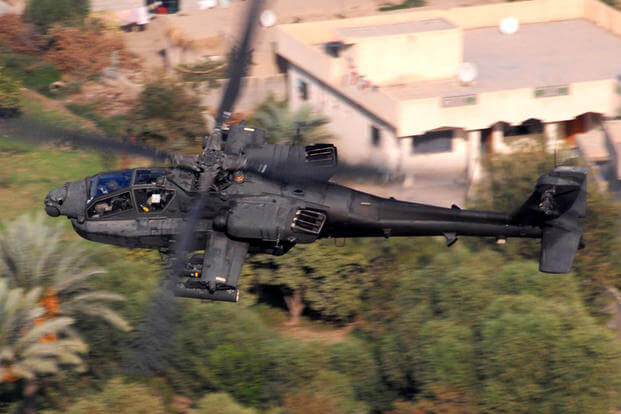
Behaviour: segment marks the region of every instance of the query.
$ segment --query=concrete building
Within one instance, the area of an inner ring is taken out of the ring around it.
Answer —
[[[621,106],[620,84],[621,60],[621,13],[597,0],[533,0],[438,10],[418,10],[399,13],[328,21],[282,25],[277,28],[275,50],[288,79],[288,96],[293,109],[307,103],[331,118],[331,126],[337,135],[340,154],[345,160],[374,163],[416,174],[420,172],[451,171],[472,178],[477,175],[478,161],[484,151],[508,152],[521,135],[542,132],[553,140],[568,137],[568,144],[573,145],[572,137],[599,124],[602,118],[615,115]],[[472,83],[459,82],[457,74],[465,61],[474,64],[479,74]],[[508,35],[498,31],[499,21],[514,16],[521,25],[516,33]]]
[[[113,11],[131,9],[154,3],[156,0],[92,0],[92,10],[96,12],[101,11]],[[189,11],[200,10],[202,5],[208,4],[201,0],[157,0],[157,1],[161,1],[163,6],[169,9],[173,12],[182,11]]]

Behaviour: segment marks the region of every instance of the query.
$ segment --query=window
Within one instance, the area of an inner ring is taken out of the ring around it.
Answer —
[[[372,145],[376,147],[380,145],[381,139],[380,131],[377,127],[373,126],[371,126],[371,141]]]
[[[111,193],[129,187],[132,176],[132,170],[124,170],[115,172],[99,174],[92,179],[90,195],[91,199],[98,196]]]
[[[453,130],[444,130],[442,131],[429,132],[423,135],[413,136],[413,153],[418,154],[440,153],[452,151],[452,146]]]
[[[154,168],[150,169],[140,169],[136,171],[136,175],[134,185],[163,185],[165,178],[165,173],[163,169],[159,168]]]
[[[164,190],[157,188],[149,188],[147,189],[140,189],[134,190],[134,194],[138,211],[142,213],[152,213],[164,210],[174,197],[174,191],[170,190]]]
[[[87,209],[87,216],[94,219],[103,218],[125,211],[131,210],[133,206],[129,192],[126,192],[96,201]]]
[[[301,100],[306,101],[308,100],[308,83],[300,79],[297,79],[296,84],[296,88],[298,92],[298,96]]]

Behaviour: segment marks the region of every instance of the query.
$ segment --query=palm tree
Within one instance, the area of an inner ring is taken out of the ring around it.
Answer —
[[[74,320],[68,317],[43,318],[47,310],[39,304],[42,288],[35,288],[25,292],[20,288],[9,289],[8,279],[0,278],[0,383],[23,381],[24,411],[28,413],[34,412],[34,397],[38,389],[38,379],[44,375],[55,374],[62,368],[69,367],[79,371],[84,370],[82,356],[88,349],[87,345],[78,337],[74,335],[70,328]],[[50,341],[51,336],[54,340]]]
[[[255,111],[249,120],[250,124],[262,129],[266,131],[267,142],[274,143],[301,144],[320,141],[329,141],[334,137],[324,128],[330,119],[315,113],[312,107],[308,105],[303,105],[294,112],[289,109],[287,101],[279,101],[275,99],[271,94]]]
[[[116,328],[126,331],[130,330],[130,326],[125,319],[107,305],[112,302],[124,301],[124,297],[118,294],[95,289],[88,282],[93,276],[103,273],[102,269],[86,266],[90,256],[83,247],[76,243],[63,243],[62,238],[62,224],[51,226],[46,223],[42,214],[33,216],[25,215],[10,223],[0,233],[0,276],[7,278],[11,286],[26,289],[43,288],[40,303],[46,311],[45,318],[62,317],[67,316],[77,320],[86,315],[101,318]]]

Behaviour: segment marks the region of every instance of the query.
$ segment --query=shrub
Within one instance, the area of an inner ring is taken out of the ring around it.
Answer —
[[[9,46],[12,51],[19,53],[37,53],[48,43],[42,35],[38,33],[33,25],[23,21],[21,16],[16,14],[5,14],[0,17],[0,42],[5,43]]]
[[[19,111],[20,105],[20,82],[8,75],[2,66],[0,64],[0,118],[12,115]]]
[[[22,54],[5,53],[0,55],[0,64],[4,65],[8,74],[20,81],[26,87],[45,94],[49,93],[49,88],[52,83],[58,81],[62,76],[59,70],[53,65],[39,57]]]
[[[247,408],[236,402],[228,393],[212,393],[204,396],[198,403],[198,409],[192,413],[195,414],[257,414],[256,410],[252,408]]]
[[[182,146],[205,134],[207,130],[202,113],[203,109],[197,96],[187,91],[183,84],[172,79],[164,78],[150,81],[146,85],[130,115],[130,121],[135,134],[143,139],[156,138],[178,146]]]
[[[86,28],[55,26],[48,31],[52,41],[50,48],[44,56],[62,71],[81,78],[87,78],[99,74],[103,69],[111,64],[113,59],[113,54],[117,54],[121,64],[125,65],[131,59],[130,55],[126,52],[121,38],[114,34],[107,33],[99,28],[93,26]]]
[[[70,24],[79,24],[83,22],[85,17],[90,13],[90,0],[29,0],[24,13],[24,17],[29,21],[35,24],[45,31],[55,23]]]

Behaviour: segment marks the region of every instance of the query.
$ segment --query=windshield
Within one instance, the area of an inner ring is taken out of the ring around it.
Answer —
[[[136,171],[136,175],[134,185],[154,185],[156,184],[161,185],[164,183],[165,172],[163,168],[153,168],[149,169],[140,169]]]
[[[94,177],[92,181],[90,195],[90,199],[102,195],[114,192],[126,188],[130,186],[132,175],[132,170],[120,171],[100,174]]]

